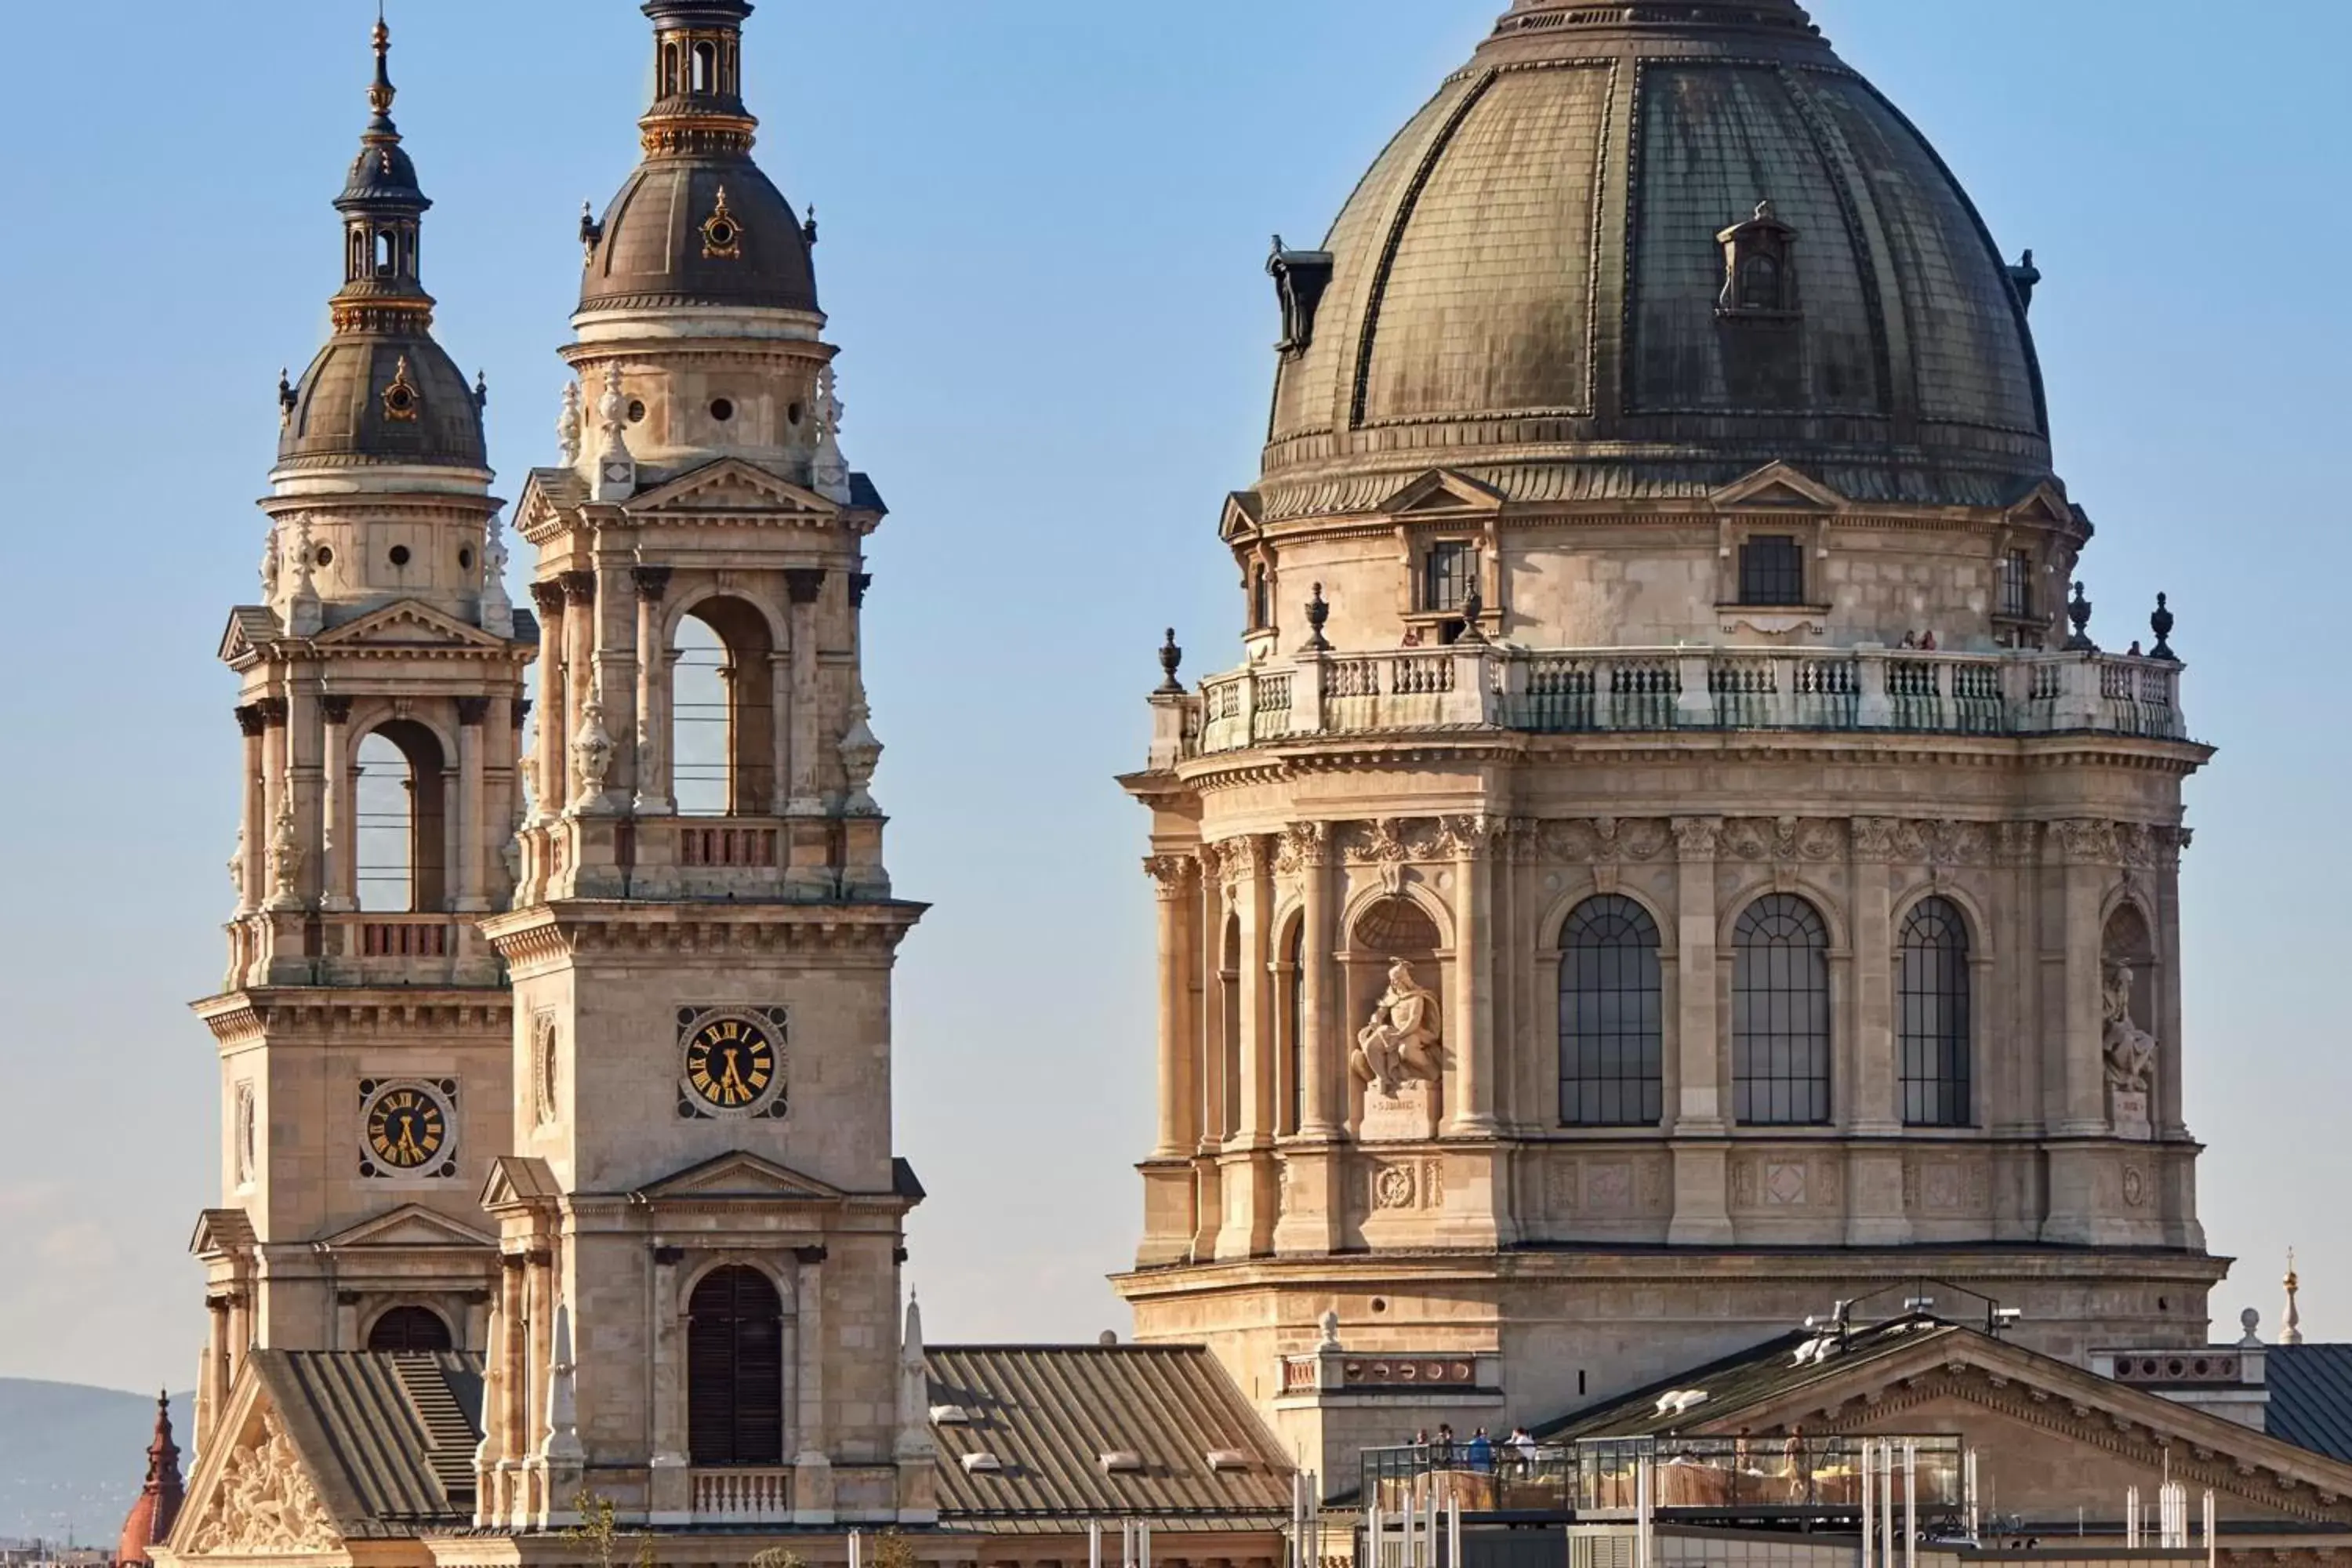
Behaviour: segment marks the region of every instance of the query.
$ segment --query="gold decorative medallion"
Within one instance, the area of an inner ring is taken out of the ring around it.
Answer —
[[[739,259],[742,253],[742,233],[740,224],[729,207],[726,191],[723,185],[717,190],[714,211],[701,226],[704,258]]]
[[[785,1111],[784,1015],[782,1009],[687,1009],[679,1013],[681,1048],[680,1114],[685,1117],[781,1117]]]
[[[456,1083],[447,1079],[436,1084],[410,1081],[383,1082],[369,1080],[361,1083],[362,1144],[362,1176],[374,1178],[421,1176],[453,1177],[457,1173],[452,1150]]]
[[[398,361],[394,380],[383,392],[382,398],[386,418],[399,422],[415,422],[419,416],[421,396],[410,379],[410,368],[407,357],[404,354]]]

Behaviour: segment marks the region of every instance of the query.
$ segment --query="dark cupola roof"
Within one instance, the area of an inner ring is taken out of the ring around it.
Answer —
[[[741,98],[741,31],[753,7],[745,0],[650,0],[643,8],[655,24],[656,100],[640,122],[644,159],[601,219],[583,219],[583,237],[587,253],[581,303],[583,311],[713,306],[818,310],[812,257],[814,225],[804,223],[751,158],[757,124]]]
[[[180,1451],[174,1443],[167,1394],[159,1395],[154,1430],[148,1452],[148,1468],[142,1489],[124,1521],[114,1561],[118,1568],[152,1562],[151,1548],[167,1540],[184,1503],[184,1486],[180,1465]]]
[[[280,468],[332,468],[371,463],[436,465],[481,469],[486,464],[481,389],[467,381],[432,336],[434,300],[421,284],[422,217],[430,207],[391,114],[396,90],[389,79],[389,30],[380,20],[374,31],[375,75],[368,94],[373,114],[342,191],[333,204],[343,217],[345,279],[331,302],[334,334],[296,385],[281,385]]]
[[[1365,510],[1441,462],[1521,500],[1697,497],[1779,459],[1856,500],[1986,506],[2009,505],[2052,475],[2041,378],[2021,289],[1968,196],[1916,128],[1836,55],[1795,0],[1517,0],[1466,68],[1451,77],[1372,165],[1320,248],[1277,252],[1286,326],[1261,495],[1269,518]]]

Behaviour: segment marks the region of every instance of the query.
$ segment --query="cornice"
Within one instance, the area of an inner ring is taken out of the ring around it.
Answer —
[[[506,987],[425,989],[371,987],[367,988],[256,988],[221,994],[190,1005],[223,1047],[314,1043],[323,1047],[331,1034],[340,1045],[351,1036],[406,1037],[427,1035],[445,1040],[451,1033],[478,1029],[504,1040],[512,1026],[513,1000]]]
[[[855,904],[719,904],[564,900],[487,918],[480,928],[502,957],[518,967],[547,965],[590,954],[745,956],[795,952],[861,952],[887,956],[919,921],[929,906],[908,902]]]

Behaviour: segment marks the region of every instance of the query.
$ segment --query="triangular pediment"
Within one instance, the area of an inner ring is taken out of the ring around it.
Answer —
[[[528,1156],[500,1156],[494,1162],[478,1203],[485,1211],[495,1214],[501,1209],[530,1205],[554,1198],[560,1190],[550,1167],[545,1160]]]
[[[2120,1495],[2153,1469],[2231,1500],[2224,1510],[2231,1518],[2289,1519],[2352,1529],[2352,1467],[2145,1387],[2103,1376],[1979,1331],[1923,1319],[1857,1331],[1851,1349],[1801,1360],[1798,1335],[1742,1358],[1684,1373],[1591,1418],[1577,1417],[1558,1436],[1597,1436],[1613,1432],[1753,1437],[1760,1443],[1783,1435],[1914,1436],[1955,1435],[2003,1468],[2003,1510],[2074,1510],[2086,1487]],[[1664,1415],[1669,1393],[1690,1402],[1681,1415]],[[2040,1486],[2047,1496],[2021,1496]]]
[[[321,1245],[333,1249],[373,1247],[376,1248],[456,1247],[485,1249],[497,1247],[499,1238],[420,1205],[410,1204],[322,1239]]]
[[[647,1196],[659,1199],[753,1198],[832,1202],[846,1196],[840,1188],[749,1152],[736,1152],[688,1168],[649,1184],[643,1190]]]
[[[628,503],[629,512],[733,513],[779,510],[831,517],[843,510],[836,502],[744,459],[729,458],[708,463],[635,496]]]
[[[2078,524],[2072,504],[2054,485],[2046,480],[2038,486],[2007,513],[2008,521],[2016,524],[2072,530]]]
[[[1378,510],[1391,516],[1413,516],[1427,513],[1447,514],[1499,512],[1507,499],[1502,491],[1454,470],[1440,468],[1425,472],[1386,499]]]
[[[1255,491],[1237,491],[1229,494],[1221,515],[1219,529],[1220,540],[1229,542],[1255,536],[1263,528],[1262,498]]]
[[[218,656],[222,661],[234,667],[241,665],[259,653],[266,645],[278,637],[281,629],[275,615],[268,606],[238,606],[232,611],[219,646]]]
[[[236,1207],[203,1210],[189,1245],[190,1253],[200,1258],[226,1256],[251,1249],[257,1243],[256,1233],[247,1212]]]
[[[511,646],[507,640],[416,600],[404,600],[383,607],[320,635],[313,640],[319,648],[342,651],[471,648],[505,653]]]
[[[262,1370],[268,1351],[248,1354],[187,1488],[186,1500],[171,1536],[170,1549],[176,1558],[289,1556],[337,1551],[344,1542],[311,1462],[302,1454],[295,1431]]]
[[[1776,460],[1711,493],[1710,501],[1718,510],[1747,510],[1768,509],[1833,511],[1844,508],[1846,499],[1832,489],[1788,463]]]

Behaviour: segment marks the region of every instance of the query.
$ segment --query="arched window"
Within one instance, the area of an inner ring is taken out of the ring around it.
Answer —
[[[716,57],[714,46],[708,40],[693,45],[693,91],[698,94],[709,94],[715,90],[715,64]]]
[[[1650,1126],[1661,1121],[1664,1110],[1661,942],[1657,926],[1647,911],[1632,900],[1613,895],[1592,899],[1576,908],[1562,930],[1559,973],[1559,1086],[1561,1123],[1568,1126]]]
[[[679,89],[679,54],[677,43],[673,41],[664,43],[661,54],[661,97],[666,98],[677,96]]]
[[[388,1310],[377,1319],[370,1330],[366,1349],[375,1352],[448,1352],[455,1348],[450,1328],[437,1313],[419,1306],[399,1306]]]
[[[395,264],[395,237],[390,231],[378,230],[374,237],[375,269],[379,277],[389,277],[394,274]]]
[[[1740,268],[1739,305],[1744,310],[1760,311],[1777,311],[1784,309],[1780,266],[1776,258],[1759,254],[1748,257]]]
[[[1960,910],[1946,899],[1927,899],[1913,909],[1905,921],[1899,944],[1900,1050],[1904,1116],[1906,1126],[1964,1127],[1972,1124],[1969,942]]]
[[[698,604],[680,626],[676,639],[671,693],[673,793],[678,813],[687,816],[768,816],[774,808],[773,640],[766,619],[754,606],[736,599],[715,599]]]
[[[356,819],[355,888],[362,911],[387,913],[438,913],[446,905],[446,761],[438,738],[424,724],[404,720],[385,723],[364,738],[358,752],[358,778],[353,798]]]
[[[1262,563],[1252,567],[1250,609],[1250,626],[1254,631],[1268,628],[1273,623],[1270,574]]]
[[[1284,1013],[1285,1034],[1283,1064],[1286,1081],[1283,1087],[1284,1118],[1281,1131],[1295,1135],[1304,1124],[1305,1014],[1304,1009],[1305,921],[1302,917],[1292,923],[1285,944],[1284,980],[1286,986]]]
[[[1801,898],[1777,893],[1760,899],[1743,913],[1736,929],[1733,992],[1734,1108],[1739,1122],[1751,1125],[1817,1125],[1831,1120],[1831,1031],[1827,929],[1818,910]]]
[[[780,1467],[783,1459],[783,1343],[782,1306],[775,1288],[761,1271],[744,1266],[716,1269],[698,1285],[689,1301],[688,1368],[688,1437],[692,1463],[698,1467]]]

